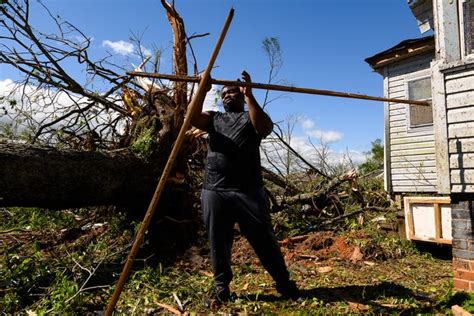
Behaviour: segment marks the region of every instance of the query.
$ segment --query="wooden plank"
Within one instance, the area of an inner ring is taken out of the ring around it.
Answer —
[[[434,2],[434,9],[435,25],[437,25],[437,36],[435,37],[438,59],[448,63],[461,59],[460,58],[459,35],[458,24],[451,21],[458,21],[457,1],[447,0],[438,0]]]
[[[420,203],[435,204],[433,203],[442,204],[450,204],[451,200],[449,196],[444,196],[436,197],[432,196],[428,197],[424,197],[410,196],[411,197],[406,197],[403,199],[407,199],[405,203]]]
[[[408,137],[416,137],[420,136],[433,135],[434,133],[434,129],[413,129],[408,132],[407,130],[397,131],[399,130],[395,131],[391,134],[391,139],[396,139]]]
[[[462,138],[458,139],[450,139],[449,142],[449,152],[452,153],[470,153],[474,152],[474,138],[467,138],[463,139]]]
[[[407,144],[412,143],[431,142],[435,143],[434,142],[434,134],[431,134],[427,135],[420,135],[403,137],[391,139],[391,145]]]
[[[392,160],[391,162],[390,146],[384,146],[384,187],[385,191],[390,193],[392,190],[391,175],[391,166]],[[384,102],[384,144],[390,144],[390,136],[391,130],[390,123],[390,109],[396,108],[396,106],[391,106],[389,102]],[[387,68],[386,66],[384,69],[384,78],[383,82],[384,96],[389,96],[388,90],[389,80]]]
[[[405,211],[408,229],[407,228],[408,239],[412,240],[414,237],[414,224],[412,211],[409,208],[410,207],[408,203],[404,203],[405,209]],[[408,208],[408,211],[407,209]]]
[[[404,106],[403,108],[397,109],[392,109],[391,108],[390,113],[391,118],[392,116],[401,115],[406,115],[407,111],[406,112],[406,107]]]
[[[449,167],[453,169],[468,168],[474,168],[474,153],[465,153],[461,154],[451,154],[449,158]]]
[[[447,111],[447,120],[448,124],[463,122],[474,121],[474,106],[470,107],[465,107],[461,108],[451,109]]]
[[[389,86],[389,91],[404,91],[405,89],[405,81],[403,77],[400,77],[396,80],[390,81]]]
[[[455,79],[463,78],[469,76],[474,76],[474,69],[467,69],[463,67],[458,70],[451,72],[447,72],[446,75],[446,81],[457,80]]]
[[[394,88],[389,91],[390,98],[406,98],[406,90],[405,86],[401,86],[403,87],[398,87]]]
[[[444,80],[444,74],[439,70],[440,62],[437,62],[432,65],[432,86],[433,96],[432,100],[433,104],[433,131],[435,138],[435,145],[436,151],[435,158],[438,176],[437,179],[437,189],[439,193],[448,194],[450,190],[449,169],[448,142],[448,137],[446,111],[446,102]]]
[[[431,183],[432,180],[436,180],[436,173],[415,173],[411,174],[407,173],[403,174],[394,174],[392,171],[392,181],[404,180],[425,181],[427,182],[425,183]]]
[[[395,193],[436,193],[436,188],[433,184],[433,186],[415,186],[417,187],[411,186],[400,186],[394,185],[392,191]]]
[[[412,162],[392,162],[392,167],[393,169],[397,169],[412,168],[417,169],[432,168],[436,170],[436,164],[435,160],[422,160],[424,161]]]
[[[401,150],[408,150],[420,148],[433,148],[433,153],[434,151],[434,145],[435,147],[434,140],[433,141],[417,142],[403,143],[401,144],[391,145],[391,149],[393,152]]]
[[[407,126],[400,126],[396,127],[393,127],[390,129],[391,133],[391,135],[394,135],[395,133],[399,135],[403,135],[406,136],[407,132]]]
[[[389,78],[388,84],[388,88],[390,92],[393,89],[400,89],[405,87],[405,80],[404,76],[401,76],[397,77],[393,77]]]
[[[441,209],[438,203],[434,203],[434,210],[435,228],[435,240],[437,240],[441,239],[442,235],[441,216]]]
[[[389,69],[389,73],[390,77],[396,79],[407,74],[414,73],[427,69],[429,69],[430,63],[434,57],[433,51],[428,46],[424,46],[426,47],[420,48],[419,52],[422,51],[418,55],[409,57],[395,61],[388,65]]]
[[[449,222],[451,219],[450,214],[442,211],[441,205],[444,205],[443,210],[450,206],[450,197],[436,197],[432,196],[424,197],[418,197],[406,196],[404,199],[404,212],[407,220],[406,225],[407,236],[413,240],[420,240],[439,243],[450,243],[450,239],[444,237],[452,235],[447,230],[443,236],[443,214],[450,217],[445,219]],[[450,229],[451,225],[445,225],[446,229]],[[429,215],[430,209],[433,209],[433,213]],[[417,214],[413,214],[416,210]],[[418,221],[415,223],[415,218]]]
[[[235,10],[231,7],[225,23],[204,73],[203,74],[195,96],[192,99],[190,104],[187,109],[187,114],[184,120],[167,162],[164,168],[156,189],[144,218],[140,226],[131,249],[128,256],[119,279],[117,283],[111,299],[104,314],[107,316],[112,316],[116,305],[131,269],[136,255],[144,239],[144,237],[154,212],[157,207],[158,201],[166,183],[171,170],[185,136],[194,112],[198,109],[198,105],[201,104],[206,94],[206,84],[210,78],[210,74],[219,51],[226,34]]]
[[[414,236],[411,240],[418,241],[430,242],[438,244],[452,244],[452,240],[445,239],[439,238],[441,239],[431,238],[422,238]]]
[[[405,114],[406,113],[402,113],[402,114],[395,115],[391,115],[390,118],[390,120],[391,122],[400,121],[406,122],[407,118]]]
[[[404,85],[405,79],[404,81],[404,76],[395,76],[388,74],[388,85],[387,87],[389,88],[393,86],[399,86]],[[388,69],[393,68],[391,64],[389,67],[385,67],[385,69]]]
[[[405,168],[397,168],[392,165],[392,175],[399,174],[435,174],[436,176],[436,167],[423,167],[415,168],[417,167]]]
[[[404,120],[400,120],[402,121],[390,121],[390,127],[401,127],[406,126],[407,122]]]
[[[463,169],[461,170],[457,169],[453,169],[455,170],[451,170],[451,183],[454,184],[474,184],[474,169]]]
[[[430,63],[433,59],[433,55],[430,51],[429,53],[419,55],[412,58],[403,60],[388,66],[388,73],[391,81],[402,80],[406,74],[414,74],[420,71],[422,71],[430,68]]]
[[[280,85],[265,83],[247,82],[231,80],[213,79],[211,77],[209,83],[226,86],[234,86],[277,91],[318,95],[330,96],[342,98],[361,99],[365,100],[380,101],[420,105],[429,107],[431,105],[428,101],[420,100],[408,100],[404,98],[397,98],[397,99],[366,95],[348,92],[319,89],[303,87],[299,87],[284,85]],[[163,79],[181,82],[193,82],[197,83],[201,80],[199,76],[190,76],[166,74],[132,71],[130,72],[126,72],[127,75],[135,77],[143,77]]]
[[[421,187],[419,188],[428,187],[432,187],[436,192],[436,180],[434,179],[430,179],[428,180],[392,180],[393,185],[394,189],[396,187],[403,187],[401,186],[408,187],[415,187],[413,188]]]
[[[406,156],[402,156],[404,155],[394,157],[392,156],[391,158],[393,162],[421,162],[429,160],[435,161],[435,157],[434,154],[429,154],[427,155],[422,155]]]
[[[428,148],[412,149],[396,151],[397,152],[392,152],[391,156],[394,157],[402,156],[421,155],[435,154],[435,150],[434,147],[430,147]]]
[[[447,104],[447,108],[450,109],[459,108],[457,107],[473,106],[474,104],[474,91],[460,91],[462,92],[449,94],[446,96]]]
[[[452,139],[454,138],[467,137],[474,137],[474,122],[466,122],[464,123],[460,123],[448,124],[448,137]]]
[[[390,91],[389,94],[389,98],[394,99],[406,99],[407,97],[406,91],[404,90],[402,91],[393,91],[395,92]],[[392,105],[406,105],[402,102],[393,101],[389,103]]]
[[[455,93],[459,93],[459,91],[470,91],[474,90],[474,76],[470,75],[471,76],[465,76],[452,80],[446,81],[445,85],[446,89],[446,94]]]
[[[474,191],[474,184],[453,184],[451,187],[451,192],[454,193],[473,193]]]
[[[390,103],[390,110],[404,110],[406,111],[407,106],[406,104],[396,103]]]

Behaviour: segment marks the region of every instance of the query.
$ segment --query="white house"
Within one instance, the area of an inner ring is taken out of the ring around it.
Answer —
[[[366,59],[372,68],[383,76],[385,97],[431,101],[431,106],[404,105],[390,102],[385,104],[385,188],[389,193],[407,196],[405,208],[407,226],[411,239],[432,240],[436,242],[452,242],[453,254],[454,288],[474,291],[474,269],[474,139],[474,0],[408,0],[408,4],[417,20],[421,33],[432,30],[434,35],[406,41]],[[423,192],[424,198],[415,197]]]

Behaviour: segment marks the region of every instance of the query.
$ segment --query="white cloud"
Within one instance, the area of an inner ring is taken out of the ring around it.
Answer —
[[[140,46],[141,51],[144,55],[145,56],[151,56],[153,54],[151,50],[148,49],[142,45],[143,46]]]
[[[352,150],[340,150],[336,151],[330,148],[327,144],[323,147],[315,142],[312,145],[307,138],[299,136],[293,136],[290,141],[289,145],[305,159],[317,168],[322,168],[322,165],[327,166],[334,166],[341,164],[350,168],[351,166],[351,162],[356,165],[364,162],[366,158],[363,152]],[[270,137],[262,141],[262,150],[265,150],[272,164],[268,162],[266,155],[262,154],[262,164],[266,167],[273,169],[276,165],[279,170],[286,170],[287,149],[278,142]],[[305,170],[308,167],[300,162],[297,163],[298,159],[293,157],[290,168],[293,172]],[[325,162],[323,165],[321,160],[322,156]]]
[[[203,107],[203,111],[218,111],[218,106],[217,106],[220,96],[218,88],[217,88],[214,84],[209,92],[208,92],[204,101]]]
[[[327,130],[311,130],[306,132],[307,135],[313,137],[326,143],[329,143],[338,141],[342,139],[343,138],[343,134],[339,132],[335,131]]]
[[[347,150],[344,154],[349,156],[353,163],[358,164],[365,162],[367,159],[366,155],[362,152],[354,150]]]
[[[10,93],[11,90],[13,89],[14,85],[13,81],[10,79],[6,79],[4,80],[0,80],[0,96],[5,96]]]
[[[6,102],[2,102],[2,98],[4,97],[8,97],[14,87],[14,82],[10,79],[6,79],[4,80],[0,80],[0,123],[7,123],[11,121],[7,114],[10,109]]]
[[[307,118],[303,120],[301,124],[303,128],[303,129],[308,130],[308,129],[312,129],[315,125],[314,121],[310,120],[312,119]]]
[[[126,56],[126,55],[130,55],[132,54],[134,50],[134,46],[132,43],[126,42],[122,40],[114,42],[113,42],[109,40],[104,40],[102,44],[103,47],[110,48],[114,53]]]
[[[29,127],[34,129],[44,124],[49,123],[57,117],[61,116],[78,106],[76,104],[89,101],[85,98],[77,95],[60,92],[56,93],[30,85],[23,86],[15,83],[9,79],[4,80],[0,80],[0,97],[7,97],[7,102],[0,101],[0,123],[13,123],[15,129],[19,132]],[[96,116],[93,110],[85,114],[88,115],[88,124],[92,127],[112,121],[117,118],[118,113],[111,111],[105,111]],[[112,101],[118,104],[122,101],[117,94],[109,97]],[[50,126],[58,129],[68,122],[65,120]],[[120,133],[124,127],[120,122],[116,128]],[[16,106],[12,108],[9,104],[9,100],[16,101]],[[24,92],[27,97],[22,96]]]

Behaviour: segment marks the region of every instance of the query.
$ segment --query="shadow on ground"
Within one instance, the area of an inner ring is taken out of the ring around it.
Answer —
[[[404,300],[408,301],[415,300],[420,303],[431,301],[428,296],[415,293],[410,289],[398,284],[391,282],[382,282],[375,285],[356,285],[336,287],[331,288],[323,287],[301,290],[302,298],[304,300],[315,298],[319,300],[324,304],[339,303],[355,303],[371,307],[374,312],[395,312],[400,313],[415,312],[428,312],[432,309],[406,306],[402,309],[399,305],[379,304],[377,300],[391,298],[399,301]],[[270,302],[275,302],[283,300],[281,297],[274,295],[250,295],[247,299]]]

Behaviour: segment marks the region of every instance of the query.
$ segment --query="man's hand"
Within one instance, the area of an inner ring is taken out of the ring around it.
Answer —
[[[212,89],[212,84],[211,82],[212,78],[213,77],[209,76],[208,80],[205,85],[205,89],[207,93],[208,92]],[[201,81],[203,77],[201,74],[200,77],[199,75],[200,81]]]
[[[245,102],[247,105],[249,112],[250,119],[253,126],[257,132],[261,137],[265,137],[270,134],[273,128],[273,123],[269,116],[265,113],[259,105],[252,93],[252,87],[240,87],[241,91],[245,98]],[[245,82],[250,83],[251,79],[250,75],[244,70],[242,73],[242,78]]]
[[[252,92],[252,88],[250,87],[240,87],[241,91],[245,97],[250,97],[253,95]],[[251,78],[249,74],[244,70],[241,74],[242,74],[242,78],[244,82],[252,83],[251,82]]]

